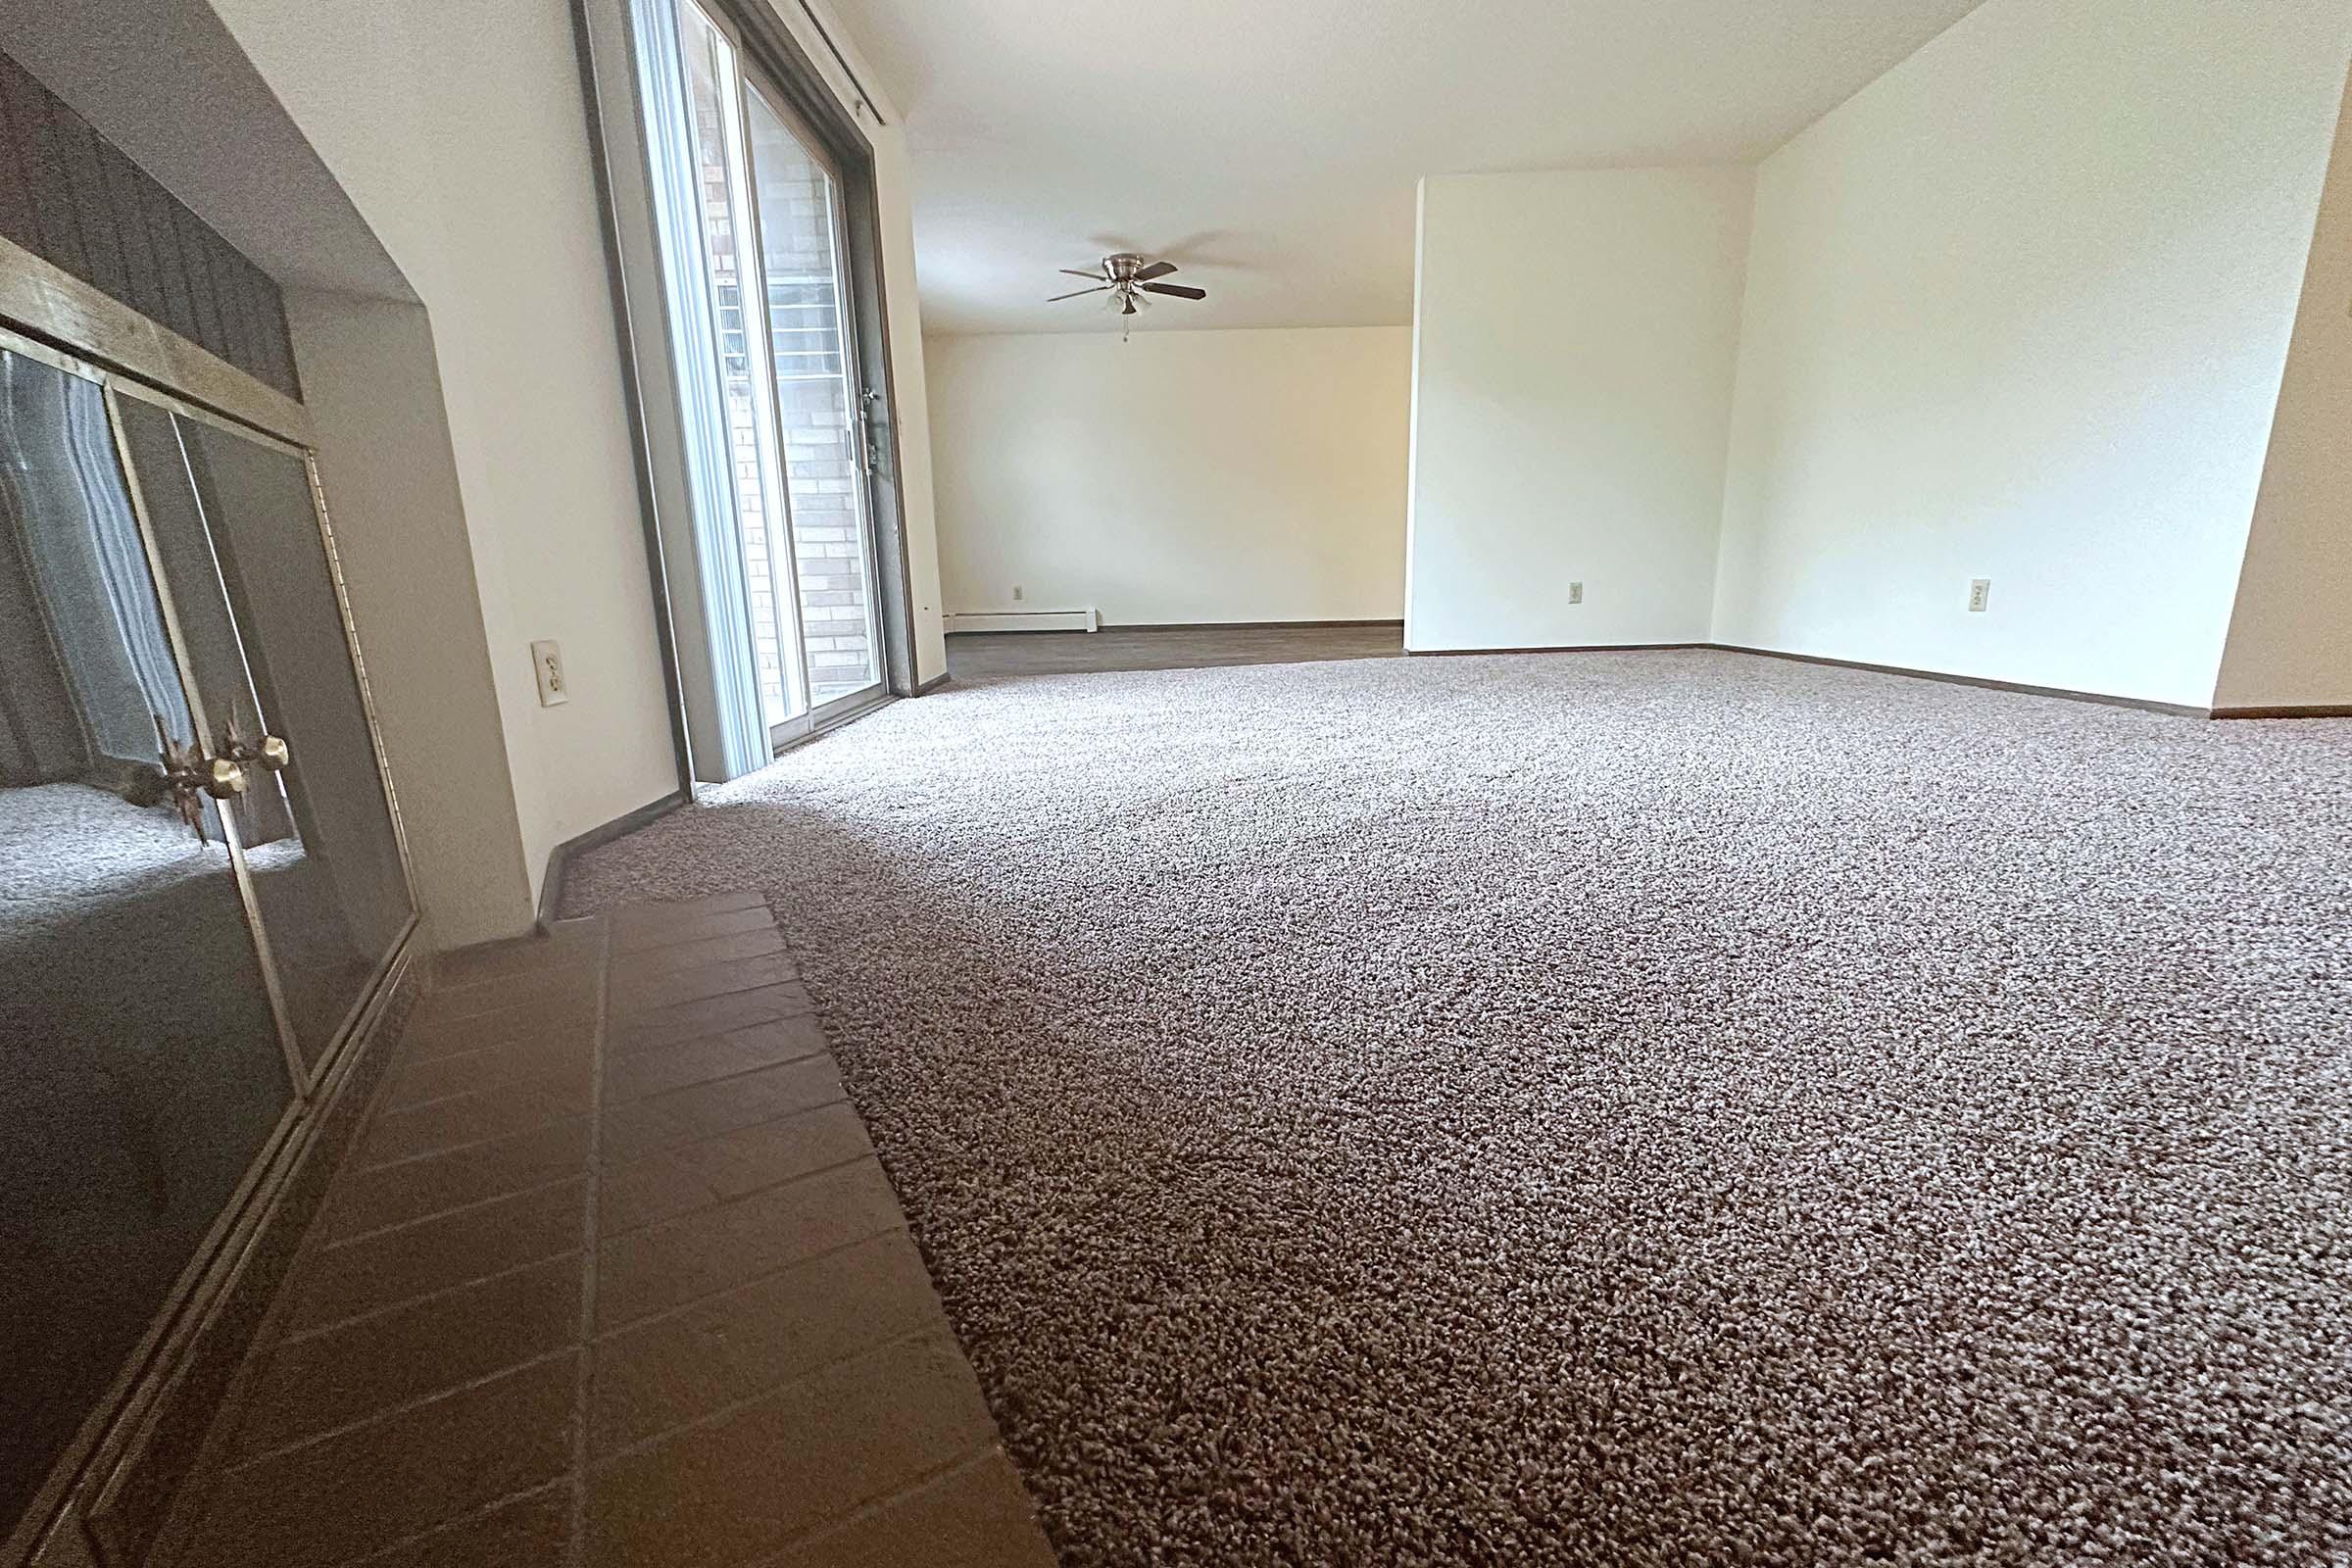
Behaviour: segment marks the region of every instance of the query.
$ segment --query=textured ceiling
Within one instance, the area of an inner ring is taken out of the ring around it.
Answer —
[[[1089,300],[1045,306],[1061,267],[1084,267],[1107,249],[1134,248],[1179,261],[1207,303],[1158,302],[1143,325],[1251,326],[1403,322],[1410,318],[1413,185],[1422,173],[1758,159],[1971,10],[1978,0],[1213,0],[1120,6],[1066,0],[835,0],[834,8],[906,118],[917,170],[916,237],[927,329],[941,331],[1086,330],[1113,325]]]

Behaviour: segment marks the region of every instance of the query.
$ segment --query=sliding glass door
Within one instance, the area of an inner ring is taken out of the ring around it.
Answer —
[[[676,22],[703,285],[708,291],[711,357],[680,371],[714,375],[753,668],[771,744],[781,743],[880,697],[884,689],[870,492],[871,451],[865,391],[857,361],[840,172],[771,83],[748,65],[732,32],[692,0],[677,0]]]
[[[756,82],[746,99],[767,326],[768,361],[784,452],[793,564],[790,588],[799,613],[810,702],[820,710],[877,691],[881,680],[866,469],[864,408],[847,325],[840,181],[836,172]]]

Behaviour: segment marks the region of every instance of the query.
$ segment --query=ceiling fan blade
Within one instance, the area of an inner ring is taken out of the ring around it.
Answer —
[[[1099,292],[1109,292],[1109,285],[1105,284],[1090,289],[1074,291],[1061,295],[1050,297],[1047,302],[1051,303]]]
[[[1165,276],[1178,270],[1176,264],[1162,260],[1153,262],[1138,270],[1134,275],[1136,281],[1142,282]]]
[[[1057,270],[1070,275],[1100,280],[1106,274],[1099,268],[1092,270],[1083,270],[1061,269]]]
[[[1144,290],[1152,293],[1197,300],[1205,299],[1206,291],[1199,287],[1152,282],[1147,282],[1140,285]]]

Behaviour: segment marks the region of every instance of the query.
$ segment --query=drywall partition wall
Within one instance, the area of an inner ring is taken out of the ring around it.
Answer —
[[[1726,643],[2201,706],[2212,697],[2345,73],[2352,9],[2338,0],[1991,0],[1777,152],[1759,170],[1713,636]],[[1972,578],[1990,579],[1989,610],[1968,612]]]
[[[318,444],[318,463],[375,710],[408,837],[416,894],[438,947],[457,947],[511,933],[531,907],[530,881],[515,811],[514,788],[494,690],[474,569],[428,322],[420,305],[334,291],[287,289],[284,303]]]
[[[2339,114],[2335,143],[2306,270],[2303,288],[2214,700],[2217,709],[2352,706],[2352,115]]]
[[[1409,343],[1405,327],[1142,331],[1124,343],[1108,319],[1098,332],[933,338],[927,352],[944,593],[951,612],[1096,608],[1109,624],[1392,618],[1400,613]]]
[[[1753,173],[1745,169],[1690,169],[1435,176],[1422,181],[1419,217],[1405,642],[1415,651],[1688,642],[1707,636]]]
[[[675,766],[570,18],[564,0],[215,0],[215,7],[397,263],[428,313],[511,770],[530,898],[499,912],[504,930],[525,930],[550,848],[676,789]],[[560,708],[538,706],[528,644],[542,637],[562,643],[571,698]]]

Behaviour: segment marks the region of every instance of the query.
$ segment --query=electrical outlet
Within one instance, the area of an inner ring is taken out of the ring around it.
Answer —
[[[1024,600],[1024,590],[1022,586],[1017,584],[1012,587],[1011,595],[1013,602],[1018,603]]]
[[[1571,581],[1568,586],[1568,603],[1572,605],[1581,605],[1584,597],[1584,584],[1580,581]]]
[[[1984,612],[1987,611],[1990,585],[1989,579],[1979,578],[1971,580],[1967,608],[1970,612]]]
[[[531,644],[539,703],[543,707],[559,706],[568,701],[568,687],[563,665],[559,643],[553,640],[538,640]]]

